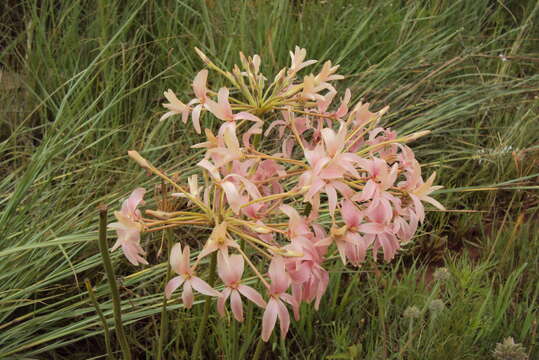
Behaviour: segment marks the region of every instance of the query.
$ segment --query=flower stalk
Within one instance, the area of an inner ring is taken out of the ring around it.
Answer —
[[[90,299],[102,324],[103,329],[104,333],[105,346],[107,351],[107,358],[110,360],[114,359],[110,342],[110,335],[108,325],[103,313],[99,306],[92,286],[89,279],[85,279],[85,285]]]
[[[118,340],[121,348],[124,360],[131,360],[132,358],[128,342],[123,327],[121,315],[121,302],[114,272],[109,254],[107,239],[107,207],[103,205],[99,207],[99,246],[105,270],[109,284],[112,300],[116,334]]]

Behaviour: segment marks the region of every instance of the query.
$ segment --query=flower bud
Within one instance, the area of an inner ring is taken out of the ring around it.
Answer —
[[[146,169],[152,168],[148,161],[141,156],[138,152],[134,150],[130,150],[129,152],[128,150],[128,156],[132,158],[135,161],[142,167]]]

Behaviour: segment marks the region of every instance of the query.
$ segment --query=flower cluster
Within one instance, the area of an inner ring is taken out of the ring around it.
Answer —
[[[231,72],[221,69],[197,49],[207,68],[197,73],[192,85],[195,98],[184,104],[171,89],[163,93],[168,101],[163,106],[168,109],[161,120],[179,115],[184,123],[191,119],[195,131],[200,134],[206,119],[212,117],[222,121],[216,132],[204,127],[205,141],[193,146],[206,152],[198,164],[199,173],[189,177],[184,184],[177,182],[134,151],[128,153],[139,165],[162,179],[173,190],[166,193],[178,207],[145,211],[146,218],[136,209],[144,194],[144,189],[136,189],[116,214],[119,222],[109,225],[118,232],[118,240],[113,249],[121,246],[128,260],[135,265],[146,262],[140,242],[140,233],[185,226],[207,229],[207,236],[192,260],[189,245],[176,243],[170,251],[170,266],[177,275],[168,282],[164,292],[169,299],[181,286],[183,303],[188,309],[194,302],[193,290],[217,298],[217,311],[224,316],[228,298],[234,319],[243,321],[243,298],[263,308],[262,339],[268,341],[278,318],[282,337],[287,333],[290,322],[289,308],[298,319],[301,302],[313,303],[317,309],[330,280],[325,265],[336,251],[344,264],[361,266],[370,250],[376,260],[381,249],[385,261],[392,260],[401,246],[412,239],[418,226],[425,219],[424,202],[443,210],[443,206],[429,195],[440,186],[433,186],[434,173],[425,181],[413,152],[406,144],[429,132],[422,132],[400,137],[390,129],[378,125],[387,108],[371,113],[368,103],[349,104],[353,95],[348,89],[340,99],[333,83],[344,77],[337,74],[338,67],[327,61],[319,73],[299,77],[298,72],[317,61],[306,60],[306,50],[295,47],[289,67],[282,69],[271,82],[260,72],[261,60],[259,56],[247,57],[240,53],[241,67],[235,66]],[[201,260],[208,256],[217,263],[217,274],[222,282],[222,287],[198,277]],[[208,68],[224,76],[231,85],[215,91],[208,87]],[[245,263],[252,278],[258,279],[266,296],[247,284]]]

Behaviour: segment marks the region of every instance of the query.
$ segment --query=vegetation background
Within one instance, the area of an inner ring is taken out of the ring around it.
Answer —
[[[434,0],[426,1],[324,0],[208,0],[204,1],[50,0],[3,0],[0,7],[0,358],[65,359],[104,358],[104,331],[83,283],[87,277],[95,287],[97,297],[113,334],[112,305],[97,246],[97,205],[104,203],[115,209],[135,186],[156,184],[125,156],[128,149],[136,149],[158,166],[188,175],[198,154],[188,147],[199,141],[192,129],[178,121],[159,122],[163,90],[170,88],[188,97],[193,76],[204,66],[193,51],[195,45],[227,67],[239,61],[238,52],[262,55],[264,73],[273,74],[288,62],[288,52],[296,45],[307,48],[309,57],[341,63],[342,89],[349,86],[357,99],[368,100],[375,110],[391,105],[383,123],[404,134],[427,129],[433,133],[413,146],[427,173],[438,171],[438,183],[446,187],[435,195],[450,211],[428,213],[428,221],[414,241],[392,264],[369,262],[359,269],[334,266],[328,291],[318,312],[306,307],[300,321],[294,323],[285,343],[274,337],[264,349],[265,359],[492,359],[495,345],[510,335],[523,344],[530,359],[538,359],[539,235],[538,211],[539,141],[539,3],[535,0]],[[165,264],[133,269],[118,252],[112,256],[119,279],[125,329],[137,359],[157,358],[160,337],[164,344],[159,354],[165,359],[188,359],[202,307],[186,312],[178,301],[169,303],[164,332],[160,330]],[[258,340],[261,314],[250,309],[245,323],[237,326],[227,319],[218,321],[215,312],[204,347],[205,358],[243,359],[251,356]],[[144,238],[152,265],[166,261],[158,252],[160,237]],[[447,267],[450,277],[444,281],[432,275],[438,267]],[[418,318],[402,316],[410,305],[421,310]],[[195,232],[174,233],[178,240],[200,236]],[[433,311],[429,304],[436,299],[442,300],[445,308]],[[121,356],[113,335],[112,344]]]

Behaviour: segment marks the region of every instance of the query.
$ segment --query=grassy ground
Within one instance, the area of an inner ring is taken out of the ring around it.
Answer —
[[[136,149],[162,168],[188,171],[197,155],[188,147],[197,141],[193,132],[177,122],[158,123],[162,90],[189,91],[189,82],[202,65],[192,49],[196,45],[228,66],[238,61],[238,51],[262,55],[264,72],[271,73],[288,61],[288,52],[295,44],[307,48],[311,58],[333,60],[342,65],[340,73],[348,75],[342,84],[378,109],[391,105],[384,123],[404,133],[427,129],[433,133],[413,147],[429,172],[436,170],[444,188],[437,196],[452,212],[429,212],[428,221],[417,238],[391,265],[369,263],[358,270],[334,265],[330,287],[318,312],[305,307],[301,321],[294,323],[285,344],[275,338],[264,348],[265,358],[316,359],[490,359],[496,344],[510,335],[525,346],[531,360],[538,357],[539,254],[538,192],[539,158],[539,5],[535,0],[331,1],[119,1],[5,1],[0,5],[0,293],[0,358],[73,359],[97,358],[106,352],[101,324],[84,286],[84,278],[90,279],[112,330],[112,305],[97,249],[97,204],[105,203],[113,208],[134,186],[154,184],[126,158],[127,149]],[[164,265],[156,265],[137,272],[116,253],[113,258],[120,281],[126,330],[137,359],[155,358],[159,341]],[[212,317],[210,333],[204,345],[205,358],[240,359],[252,355],[258,338],[260,314],[250,312],[241,327]],[[177,301],[168,307],[165,358],[186,359],[195,336],[201,305],[188,312]],[[161,238],[145,238],[152,264],[164,261],[156,255]],[[445,266],[451,275],[445,280],[433,280],[434,269]],[[409,305],[420,309],[417,319],[402,316]],[[433,312],[430,303],[442,299],[445,308]],[[176,237],[197,237],[189,232]]]

